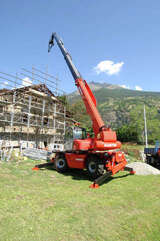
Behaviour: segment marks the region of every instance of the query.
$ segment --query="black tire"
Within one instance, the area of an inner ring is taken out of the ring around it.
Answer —
[[[98,161],[98,157],[94,156],[90,156],[87,158],[86,165],[87,172],[91,180],[93,180],[97,178],[103,174],[104,170],[103,164],[99,164]]]
[[[59,156],[57,157],[56,157],[55,161],[54,165],[55,163],[55,168],[58,172],[63,173],[67,171],[68,167],[67,162],[65,158],[65,156]]]
[[[151,164],[151,156],[146,156],[146,162],[147,164]]]

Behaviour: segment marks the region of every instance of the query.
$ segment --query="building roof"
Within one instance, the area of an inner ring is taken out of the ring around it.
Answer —
[[[36,95],[41,96],[39,95],[44,94],[43,97],[51,97],[52,100],[57,101],[63,105],[64,105],[64,101],[61,100],[51,92],[45,84],[38,84],[36,85],[31,85],[23,87],[11,89],[5,89],[7,88],[0,89],[0,96],[3,95],[8,94],[6,95],[10,94],[13,95],[16,91],[16,94],[24,92],[28,92],[27,94]],[[67,110],[66,111],[66,115],[67,117],[71,117],[72,118],[73,114],[73,113]],[[73,123],[74,122],[76,122],[76,121],[72,119]]]
[[[15,91],[18,92],[29,91],[31,89],[47,94],[48,96],[52,96],[55,97],[55,96],[48,88],[45,84],[39,84],[35,85],[31,85],[23,87],[11,89],[9,89],[3,88],[5,89],[0,89],[0,95],[3,94],[7,93],[7,94],[11,93],[11,94],[15,92]]]

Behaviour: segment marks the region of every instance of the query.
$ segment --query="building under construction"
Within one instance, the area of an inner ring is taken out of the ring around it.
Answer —
[[[71,126],[73,123],[70,112],[66,110],[65,104],[61,101],[59,96],[65,94],[60,90],[58,88],[58,79],[46,73],[32,67],[32,71],[30,71],[23,69],[23,72],[15,76],[1,72],[0,74],[1,86],[5,86],[0,91],[0,148],[8,147],[17,148],[47,148],[50,150],[59,149],[63,149],[65,130],[66,126]]]

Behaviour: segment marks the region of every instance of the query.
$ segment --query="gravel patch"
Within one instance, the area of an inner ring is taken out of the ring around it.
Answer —
[[[133,171],[137,172],[136,173],[136,175],[160,175],[160,170],[157,170],[159,169],[153,167],[148,164],[140,162],[132,162],[134,163],[130,163],[126,165],[126,167],[133,168]]]

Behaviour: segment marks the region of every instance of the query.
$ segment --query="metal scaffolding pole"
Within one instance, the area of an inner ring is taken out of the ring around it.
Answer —
[[[28,114],[27,127],[27,146],[29,146],[28,143],[29,139],[28,141],[29,137],[29,133],[30,123],[30,118],[31,108],[32,96],[29,96],[29,101],[28,110]]]
[[[64,105],[64,134],[63,134],[65,137],[65,131],[66,123],[65,118],[66,120],[66,107]]]
[[[53,125],[54,129],[55,131],[56,129],[56,102],[54,105],[54,124],[53,122],[54,126]],[[54,144],[56,140],[55,141],[56,137],[56,132],[54,135]]]
[[[147,149],[148,147],[148,139],[147,128],[147,124],[146,115],[145,104],[144,107],[144,123],[145,131],[144,129],[145,133],[145,145]]]
[[[44,125],[44,119],[45,105],[45,100],[43,99],[42,113],[41,126],[43,129]]]

